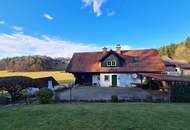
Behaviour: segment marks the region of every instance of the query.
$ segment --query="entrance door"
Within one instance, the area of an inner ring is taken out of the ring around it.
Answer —
[[[112,86],[117,86],[117,75],[112,75]]]

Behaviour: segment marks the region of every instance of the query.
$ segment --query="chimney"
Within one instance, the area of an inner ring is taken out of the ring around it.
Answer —
[[[115,49],[116,53],[121,54],[121,48],[120,44],[117,44],[116,47],[116,51]]]
[[[105,47],[103,48],[102,49],[102,53],[105,54],[107,53],[107,48]]]

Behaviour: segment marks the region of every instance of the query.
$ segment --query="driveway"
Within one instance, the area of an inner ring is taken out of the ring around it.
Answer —
[[[110,100],[112,95],[117,95],[119,99],[126,100],[145,100],[150,97],[150,93],[147,91],[140,88],[112,88],[94,87],[78,87],[76,88],[72,88],[71,93],[69,89],[60,92],[56,92],[55,97],[56,99],[63,100],[70,100],[70,93],[72,96],[71,95],[72,100],[81,101],[79,100],[85,101],[89,101],[106,100]]]

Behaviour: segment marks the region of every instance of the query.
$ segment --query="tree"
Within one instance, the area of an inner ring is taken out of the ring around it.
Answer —
[[[185,50],[186,56],[186,60],[189,61],[190,61],[190,38],[189,37],[185,40],[184,44],[186,48]]]
[[[8,77],[0,78],[0,90],[4,90],[8,92],[10,94],[12,101],[16,101],[17,100],[22,96],[22,92],[23,90],[28,88],[30,87],[34,87],[36,86],[34,80],[32,78],[21,76],[11,76],[13,77]]]
[[[35,55],[37,56],[25,56],[9,58],[5,58],[0,60],[0,70],[15,71],[21,72],[26,71],[24,72],[33,71],[40,71],[57,70],[64,70],[68,64],[68,60],[70,59],[62,58],[53,58],[45,56]]]

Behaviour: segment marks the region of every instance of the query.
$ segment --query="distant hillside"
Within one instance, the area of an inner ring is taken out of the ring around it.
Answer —
[[[189,62],[190,62],[190,40],[189,36],[186,40],[180,43],[171,44],[166,46],[161,47],[159,50],[160,55],[163,56],[163,55],[168,56],[172,58],[174,58],[180,60],[185,60]]]
[[[45,56],[41,56],[37,55],[35,56],[27,56],[17,57],[1,59],[0,62],[0,70],[15,71],[17,72],[18,70],[19,72],[30,71],[34,72],[37,71],[47,71],[56,70],[60,70],[64,71],[68,64],[70,59],[68,58],[53,58]]]

